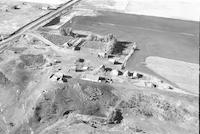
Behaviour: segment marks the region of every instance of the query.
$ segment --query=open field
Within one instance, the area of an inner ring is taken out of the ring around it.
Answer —
[[[43,1],[39,0],[17,0],[23,2],[36,3],[46,4],[53,5],[59,5],[67,2],[71,0],[49,0],[51,1],[47,0],[41,0]]]
[[[191,0],[193,1],[185,0],[147,0],[149,1],[143,0],[84,0],[82,5],[90,8],[94,8],[98,9],[105,10],[115,11],[123,13],[134,14],[160,17],[178,19],[185,20],[200,21],[199,18],[199,14],[200,10],[198,5],[200,4],[200,0]]]
[[[110,10],[119,12],[124,13],[132,14],[145,15],[161,17],[179,19],[186,20],[199,21],[199,14],[198,14],[200,11],[199,6],[200,2],[197,0],[191,0],[193,1],[185,0],[147,0],[149,1],[143,0],[83,0],[82,5],[84,7],[94,8],[104,10]],[[52,1],[44,0],[16,0],[19,1],[24,2],[39,3],[43,3],[53,5],[60,5],[70,0],[50,0]]]
[[[147,57],[145,63],[146,61],[146,66],[158,74],[167,79],[177,84],[179,87],[184,89],[195,94],[199,94],[199,65],[186,62],[169,59],[159,57],[155,57],[151,56],[153,57]]]
[[[0,10],[0,19],[1,17],[0,26],[0,33],[3,34],[11,34],[23,26],[32,21],[47,13],[49,11],[45,10],[41,10],[41,5],[26,3],[28,4],[24,4],[19,2],[13,2],[9,1],[3,2],[1,0],[0,5],[0,7],[4,7],[5,10],[3,11]],[[20,8],[18,9],[14,9],[15,6],[17,6]]]
[[[137,42],[138,49],[127,64],[127,68],[131,70],[135,70],[144,71],[151,74],[156,74],[144,67],[145,58],[149,56],[157,56],[177,60],[194,63],[198,63],[199,48],[198,43],[198,36],[199,38],[198,32],[199,26],[196,22],[176,20],[151,17],[144,16],[130,15],[123,14],[111,12],[101,12],[102,14],[101,16],[91,17],[76,17],[73,21],[72,27],[75,29],[89,30],[101,34],[114,33],[120,40],[133,41]]]

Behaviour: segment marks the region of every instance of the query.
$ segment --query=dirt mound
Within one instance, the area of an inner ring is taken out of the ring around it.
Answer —
[[[24,65],[28,67],[38,67],[44,65],[46,60],[45,59],[43,55],[41,54],[36,55],[30,54],[24,54],[26,55],[21,55],[20,58],[22,60],[23,64]]]
[[[55,90],[44,94],[43,96],[38,102],[35,108],[34,109],[34,114],[32,118],[30,119],[29,124],[32,129],[33,127],[33,130],[38,131],[48,124],[50,124],[63,117],[69,116],[67,115],[72,112],[77,112],[84,115],[89,115],[102,117],[106,117],[110,107],[114,107],[114,106],[119,99],[118,97],[111,92],[112,91],[112,87],[103,84],[95,83],[79,80],[70,80],[69,82],[61,86]]]
[[[109,118],[108,116],[108,123],[111,124],[117,124],[121,123],[122,119],[123,119],[122,112],[120,109],[118,109],[114,110],[111,114]]]
[[[183,105],[185,104],[180,104],[178,107],[175,102],[173,104],[165,99],[156,95],[146,95],[142,93],[137,93],[139,94],[134,94],[131,99],[127,102],[120,103],[122,104],[119,106],[123,109],[131,109],[136,115],[140,115],[144,116],[148,118],[155,118],[165,120],[165,121],[182,122],[182,123],[187,121],[188,119],[188,117],[195,118],[197,117],[197,113],[189,112],[186,106]]]

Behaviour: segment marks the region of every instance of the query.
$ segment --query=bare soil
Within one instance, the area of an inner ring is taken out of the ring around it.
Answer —
[[[163,84],[166,80],[156,76],[149,77],[142,75],[141,78],[129,78],[122,75],[126,70],[132,71],[135,70],[146,71],[142,63],[147,56],[154,55],[182,60],[197,63],[197,44],[196,46],[197,38],[196,23],[192,22],[184,22],[176,20],[166,20],[172,23],[171,25],[163,28],[162,27],[167,24],[163,19],[108,13],[109,14],[96,17],[80,17],[74,19],[72,25],[72,29],[90,31],[102,35],[114,34],[117,40],[114,46],[112,56],[103,58],[98,57],[98,52],[102,52],[101,41],[86,42],[85,44],[81,44],[79,50],[63,47],[63,43],[66,43],[68,36],[46,34],[42,36],[38,31],[26,34],[10,42],[11,46],[0,54],[0,134],[48,134],[61,133],[111,134],[147,133],[152,134],[158,133],[161,134],[171,133],[180,134],[198,134],[199,110],[198,102],[199,97],[188,93],[175,92],[174,84],[170,83],[172,87],[167,89],[161,89],[154,87],[139,87],[134,84],[137,81],[143,80],[150,81],[156,78]],[[120,69],[120,64],[114,64],[109,61],[109,57],[123,60],[127,53],[131,44],[136,41],[139,49],[129,61],[128,66],[125,70]],[[82,79],[86,75],[90,75],[98,79],[94,82]],[[117,70],[121,72],[119,75],[113,76],[111,70]],[[94,71],[102,65],[104,65],[103,69],[94,75]],[[145,23],[139,23],[146,19],[151,22]],[[76,66],[80,67],[81,71],[77,71]],[[70,37],[78,39],[81,37]],[[181,24],[175,28],[176,24]],[[134,22],[136,17],[138,21]],[[144,25],[142,28],[138,25]],[[185,32],[189,34],[181,34]],[[192,24],[196,25],[193,28]]]
[[[21,27],[27,24],[45,14],[49,11],[45,10],[41,10],[41,5],[31,3],[27,3],[23,4],[23,2],[15,1],[3,1],[0,3],[1,5],[0,7],[4,6],[7,9],[5,10],[0,10],[0,19],[1,17],[0,26],[0,33],[3,34],[7,34],[7,35],[11,34],[17,30]],[[13,8],[17,6],[19,8],[15,9],[17,8]]]

